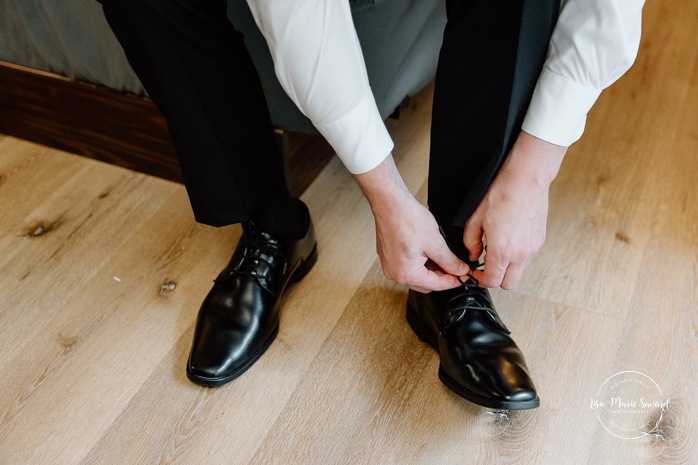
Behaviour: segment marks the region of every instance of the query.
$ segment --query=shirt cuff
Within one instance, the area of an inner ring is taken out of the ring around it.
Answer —
[[[393,148],[393,142],[377,109],[372,93],[366,92],[357,106],[344,116],[332,122],[326,123],[314,123],[319,132],[323,135],[333,148],[347,169],[353,174],[361,174],[371,170],[380,164],[391,152]]]
[[[544,69],[538,81],[529,107],[522,125],[522,130],[538,138],[559,146],[569,146],[580,138],[584,130],[587,114],[600,95],[601,90],[583,85]]]

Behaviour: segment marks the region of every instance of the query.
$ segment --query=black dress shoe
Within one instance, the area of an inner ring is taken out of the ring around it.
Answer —
[[[278,333],[280,302],[288,284],[299,281],[309,272],[317,259],[316,242],[313,227],[308,214],[308,225],[306,235],[299,239],[279,239],[256,229],[252,223],[243,224],[243,233],[230,262],[217,278],[214,286],[203,303],[198,315],[192,347],[187,366],[187,376],[193,382],[206,386],[220,386],[235,379],[253,365],[270,345]]]
[[[497,314],[487,290],[479,287],[471,280],[454,289],[426,294],[409,291],[407,310],[407,320],[418,337],[436,349],[440,356],[439,379],[450,389],[467,400],[484,407],[496,409],[528,409],[538,407],[540,403],[522,353],[510,336],[510,332]]]

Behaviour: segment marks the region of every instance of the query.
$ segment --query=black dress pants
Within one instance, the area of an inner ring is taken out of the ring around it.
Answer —
[[[560,0],[446,0],[448,18],[437,69],[432,120],[428,192],[428,207],[446,233],[449,246],[462,260],[469,261],[462,239],[463,227],[478,205],[512,147],[519,133],[537,81],[542,69],[560,8]]]
[[[277,149],[261,84],[240,33],[236,31],[226,17],[226,0],[101,0],[107,20],[123,47],[131,65],[168,122],[197,221],[213,225],[230,224],[246,220],[268,188],[284,179],[283,163]],[[542,67],[560,5],[560,0],[447,0],[447,23],[437,71],[432,128],[429,183],[429,208],[441,224],[462,227],[481,199],[515,140]]]
[[[177,154],[196,221],[215,226],[221,226],[245,221],[271,188],[284,181],[283,161],[277,147],[266,101],[258,75],[244,43],[242,34],[235,30],[226,15],[227,0],[100,0],[107,20],[125,52],[130,64],[153,100],[166,118]]]

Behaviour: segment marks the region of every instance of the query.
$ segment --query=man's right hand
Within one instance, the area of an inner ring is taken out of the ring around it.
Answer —
[[[456,287],[460,284],[458,277],[464,279],[470,270],[448,247],[433,216],[409,191],[402,180],[391,156],[388,156],[381,164],[367,173],[355,175],[356,180],[371,206],[376,224],[376,244],[383,271],[386,277],[419,292],[428,292],[448,289]]]

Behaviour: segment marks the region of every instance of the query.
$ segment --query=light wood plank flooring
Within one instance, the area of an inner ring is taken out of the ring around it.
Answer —
[[[0,135],[0,464],[464,464],[697,464],[698,241],[698,3],[651,1],[645,10],[645,34],[637,64],[624,79],[603,95],[591,114],[585,137],[571,149],[552,191],[549,238],[516,291],[492,293],[501,313],[527,357],[543,403],[538,410],[511,413],[507,419],[472,405],[448,391],[437,379],[438,356],[411,333],[404,319],[406,290],[383,279],[374,250],[374,231],[369,207],[337,160],[332,161],[303,196],[313,213],[320,242],[320,260],[308,277],[292,289],[285,302],[280,336],[263,358],[239,380],[219,389],[201,388],[186,381],[184,367],[198,307],[218,271],[224,266],[240,233],[238,226],[216,229],[194,224],[182,186]],[[655,433],[635,440],[617,438],[604,428],[589,404],[609,377],[621,371],[638,371],[652,378],[671,401]],[[399,121],[390,123],[398,163],[409,187],[425,201],[431,88],[414,97]]]

